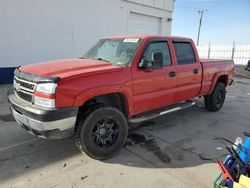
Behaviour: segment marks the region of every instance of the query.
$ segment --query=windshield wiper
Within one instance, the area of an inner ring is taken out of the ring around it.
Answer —
[[[107,62],[111,62],[107,60],[102,58],[93,58],[94,60],[98,60]]]
[[[108,62],[110,63],[110,61],[102,58],[87,58],[83,56],[81,57],[77,57],[80,59],[87,59],[98,60]]]

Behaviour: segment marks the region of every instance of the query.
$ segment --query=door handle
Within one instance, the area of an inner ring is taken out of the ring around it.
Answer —
[[[193,69],[193,74],[198,74],[199,70],[198,72],[198,69]]]
[[[175,77],[176,76],[176,72],[174,71],[170,72],[169,73],[169,77]]]

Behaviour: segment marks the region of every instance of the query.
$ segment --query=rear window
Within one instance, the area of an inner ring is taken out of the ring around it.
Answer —
[[[179,65],[190,64],[194,64],[195,62],[195,57],[194,52],[192,46],[189,42],[175,42],[173,43],[174,45],[175,51],[177,59],[177,64]]]

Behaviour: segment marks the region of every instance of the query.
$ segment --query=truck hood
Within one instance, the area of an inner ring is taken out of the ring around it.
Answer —
[[[64,78],[68,78],[72,76],[78,76],[76,75],[86,76],[90,75],[103,73],[117,71],[121,71],[125,67],[112,65],[111,63],[106,62],[97,60],[85,59],[69,59],[65,60],[62,60],[50,61],[39,63],[28,65],[23,66],[18,69],[23,72],[37,75],[47,77],[58,77],[62,79]]]

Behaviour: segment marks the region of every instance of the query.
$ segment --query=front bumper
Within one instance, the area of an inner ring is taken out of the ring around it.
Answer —
[[[8,100],[10,104],[11,111],[14,117],[18,124],[19,124],[26,130],[30,133],[39,137],[53,139],[59,139],[68,137],[73,135],[78,111],[77,107],[48,109],[41,107],[36,106],[26,102],[16,96],[13,92],[8,92]]]

